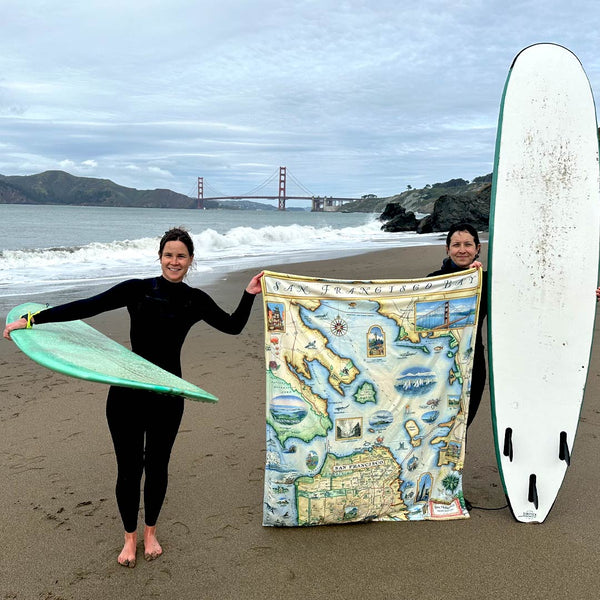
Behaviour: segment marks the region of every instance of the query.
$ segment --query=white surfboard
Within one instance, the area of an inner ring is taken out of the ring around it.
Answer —
[[[491,395],[497,457],[505,492],[516,520],[524,522],[543,522],[555,501],[570,461],[585,387],[595,319],[600,239],[600,178],[596,113],[590,85],[578,58],[564,47],[552,44],[538,44],[524,49],[513,62],[505,87],[498,128],[490,220],[489,307],[488,329]]]

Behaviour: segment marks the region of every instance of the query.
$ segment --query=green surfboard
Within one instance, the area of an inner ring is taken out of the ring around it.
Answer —
[[[10,337],[26,355],[43,366],[60,373],[77,378],[106,384],[145,390],[165,394],[183,396],[195,400],[213,402],[218,400],[215,396],[159,367],[129,350],[82,321],[49,323],[37,325],[30,329],[13,330]],[[13,308],[7,316],[6,323],[13,322],[29,312],[34,313],[47,308],[44,304],[26,303]]]

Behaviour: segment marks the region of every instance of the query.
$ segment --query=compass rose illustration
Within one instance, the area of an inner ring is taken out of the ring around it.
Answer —
[[[348,331],[348,326],[346,322],[338,315],[331,323],[330,328],[332,333],[337,336],[341,336],[345,335]]]

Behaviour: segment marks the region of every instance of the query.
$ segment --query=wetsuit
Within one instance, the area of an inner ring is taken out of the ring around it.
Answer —
[[[473,362],[467,427],[471,424],[476,415],[483,394],[486,378],[485,350],[482,339],[483,322],[487,315],[487,272],[483,272],[482,285],[477,328],[477,334]],[[428,277],[451,274],[466,270],[456,265],[450,258],[445,258],[441,269],[429,274]]]
[[[187,333],[196,322],[203,320],[220,331],[231,334],[240,334],[248,320],[255,296],[245,291],[237,308],[231,315],[221,309],[207,294],[184,283],[172,283],[161,277],[125,281],[96,296],[47,309],[34,316],[34,323],[38,324],[87,318],[113,309],[127,307],[131,319],[130,334],[132,350],[136,353],[177,376],[181,375],[180,352]],[[140,497],[141,474],[145,471],[144,496],[145,525],[155,526],[165,497],[168,480],[168,466],[171,450],[183,415],[183,398],[165,396],[145,391],[112,386],[109,391],[106,410],[107,418],[115,449],[118,469],[116,496],[125,531],[130,533],[136,531]]]

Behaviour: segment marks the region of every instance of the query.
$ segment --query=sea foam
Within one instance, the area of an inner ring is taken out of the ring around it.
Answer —
[[[390,234],[380,231],[381,223],[374,218],[357,226],[344,227],[291,224],[286,225],[236,226],[221,231],[208,227],[198,232],[191,231],[195,247],[195,262],[190,281],[196,285],[195,276],[202,275],[203,282],[215,279],[228,271],[255,266],[259,268],[268,263],[340,256],[388,247],[418,245],[439,243],[436,236],[407,233]],[[7,249],[0,251],[0,296],[24,296],[52,290],[74,288],[82,289],[87,284],[98,286],[136,277],[150,277],[159,273],[158,250],[159,237],[143,237],[138,239],[128,239],[68,246],[55,246],[43,248]]]

